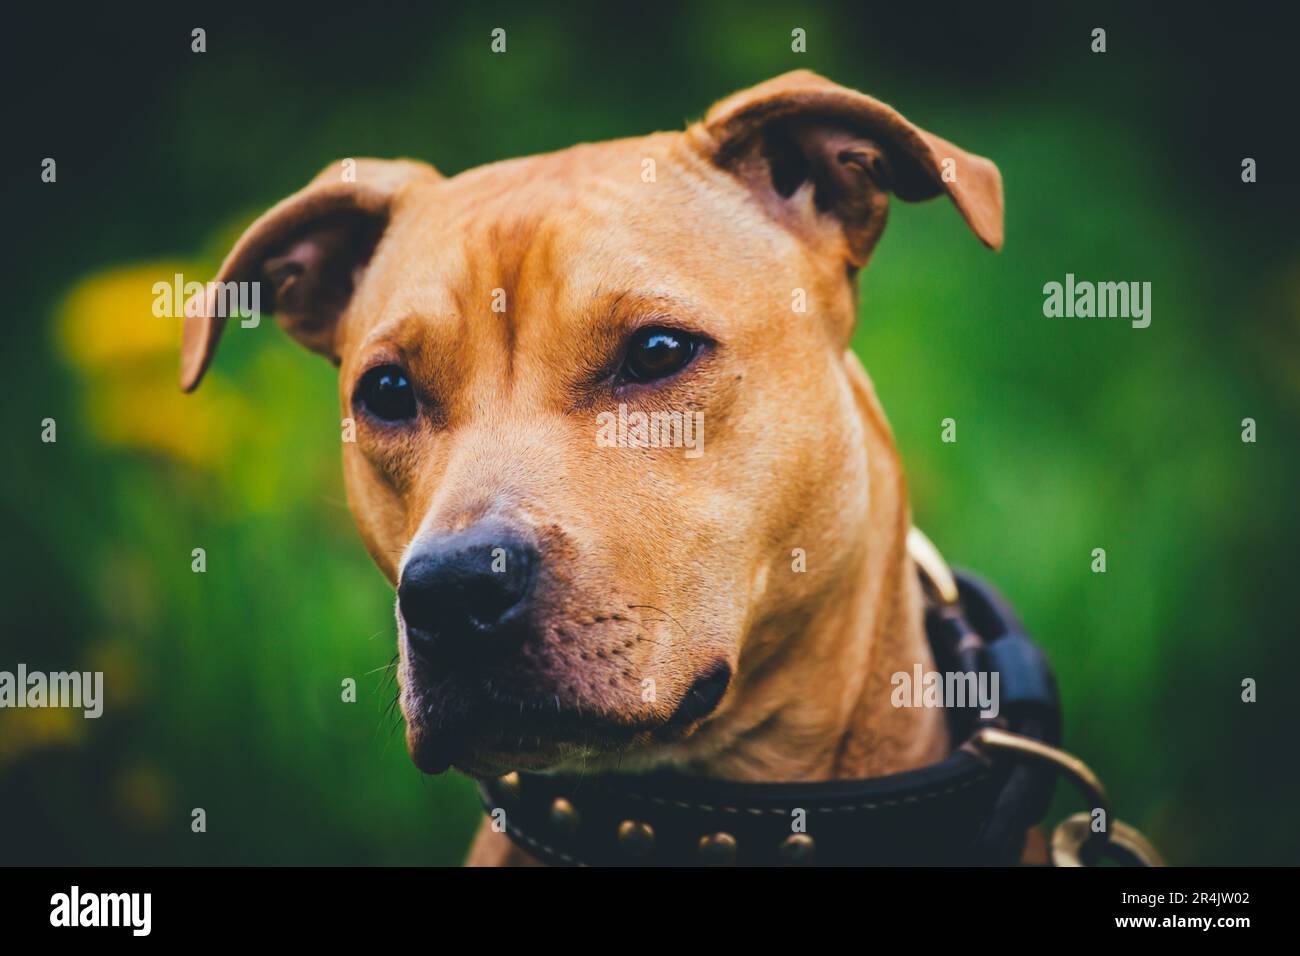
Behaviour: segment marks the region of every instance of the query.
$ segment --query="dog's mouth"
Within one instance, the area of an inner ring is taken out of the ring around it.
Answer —
[[[696,678],[671,711],[659,715],[651,711],[622,715],[580,706],[555,693],[524,695],[503,692],[484,680],[467,688],[441,680],[437,686],[403,694],[403,708],[407,721],[407,744],[412,760],[423,773],[438,774],[452,767],[480,779],[516,770],[539,771],[611,757],[615,758],[653,745],[678,740],[693,733],[719,706],[731,681],[731,667],[720,661]]]

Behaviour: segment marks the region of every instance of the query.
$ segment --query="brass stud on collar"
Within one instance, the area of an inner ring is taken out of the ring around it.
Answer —
[[[517,799],[519,797],[520,785],[520,775],[516,772],[511,772],[500,777],[498,780],[500,787],[510,796]]]
[[[625,820],[619,825],[618,834],[618,841],[621,849],[630,856],[641,857],[649,855],[653,851],[655,835],[651,826],[643,822],[631,820]]]
[[[813,838],[807,834],[797,833],[789,836],[780,845],[779,850],[781,858],[784,864],[794,866],[807,866],[812,864],[815,853],[815,844]]]
[[[708,866],[729,866],[735,863],[737,851],[737,842],[733,835],[726,832],[718,832],[700,837],[698,848],[699,855],[702,863]]]
[[[550,821],[555,830],[566,835],[571,835],[577,831],[580,823],[580,818],[576,809],[569,800],[563,797],[558,797],[551,803],[550,814]]]

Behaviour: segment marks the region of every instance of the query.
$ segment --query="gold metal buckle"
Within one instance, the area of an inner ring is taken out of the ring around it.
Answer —
[[[1065,751],[1029,737],[992,727],[978,730],[971,742],[981,751],[1010,753],[1020,758],[1046,763],[1064,772],[1087,799],[1094,810],[1074,814],[1062,821],[1053,832],[1051,843],[1051,859],[1055,866],[1096,866],[1106,859],[1127,866],[1165,866],[1164,861],[1151,843],[1136,829],[1111,817],[1109,799],[1100,778],[1082,761]],[[1103,829],[1097,831],[1093,826],[1093,814],[1102,810]]]
[[[914,526],[909,530],[906,541],[908,553],[932,587],[934,591],[942,602],[948,605],[955,605],[959,600],[959,591],[954,577],[946,562],[936,547],[925,534]]]
[[[1091,812],[1076,813],[1062,821],[1052,833],[1051,858],[1055,866],[1094,866],[1106,859],[1128,866],[1165,866],[1157,850],[1138,830],[1112,817],[1109,798],[1099,778],[1084,762],[1067,752],[1038,740],[997,728],[987,727],[977,732],[971,741],[980,751],[1010,753],[1017,757],[1049,764],[1064,772],[1093,808]],[[911,527],[906,540],[908,553],[923,575],[933,595],[946,606],[959,604],[960,596],[956,581],[941,553],[919,528]],[[1102,830],[1094,830],[1093,821],[1096,812],[1101,810]]]

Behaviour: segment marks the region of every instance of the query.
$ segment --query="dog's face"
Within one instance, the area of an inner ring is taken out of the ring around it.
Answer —
[[[787,620],[794,631],[803,610],[825,598],[855,551],[867,504],[865,444],[843,361],[855,311],[852,278],[881,234],[890,191],[911,199],[948,191],[986,243],[1000,242],[1000,189],[992,166],[918,130],[878,103],[807,74],[791,74],[726,101],[684,134],[661,134],[500,163],[445,180],[422,163],[365,161],[333,168],[253,225],[226,262],[220,282],[249,276],[270,283],[280,323],[308,346],[338,362],[342,416],[353,421],[343,458],[350,505],[367,547],[398,593],[401,700],[412,758],[427,772],[455,766],[477,775],[546,767],[679,741],[727,703],[736,673],[764,655],[746,639],[760,623]],[[184,384],[192,388],[211,356],[221,324],[209,299],[187,324]],[[790,573],[797,549],[818,564],[818,574]],[[956,162],[960,186],[943,180],[944,159]]]
[[[839,510],[861,508],[861,446],[838,368],[853,297],[844,276],[756,208],[742,185],[698,157],[679,134],[591,146],[499,165],[437,183],[402,205],[368,268],[341,343],[341,404],[357,423],[355,444],[344,446],[349,496],[370,551],[400,589],[403,706],[412,754],[428,770],[452,760],[475,772],[551,763],[578,748],[622,747],[687,733],[720,702],[737,665],[747,618],[797,601],[805,576],[769,573],[800,544],[822,555],[844,551],[812,543]],[[630,433],[638,413],[669,413],[660,448],[618,438],[620,416]],[[796,288],[806,290],[808,313],[791,312]]]

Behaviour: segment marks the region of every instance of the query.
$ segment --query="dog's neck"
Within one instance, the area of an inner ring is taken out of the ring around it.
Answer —
[[[856,530],[864,544],[835,589],[821,596],[816,608],[764,622],[748,637],[732,691],[737,697],[718,718],[681,746],[678,753],[689,771],[725,779],[776,782],[858,778],[902,771],[941,760],[949,746],[943,711],[931,708],[898,708],[891,703],[892,675],[901,671],[910,675],[918,662],[926,673],[934,667],[924,629],[921,589],[905,543],[911,520],[903,473],[892,436],[869,381],[855,358],[849,358],[850,379],[867,433],[869,498],[866,526]]]

